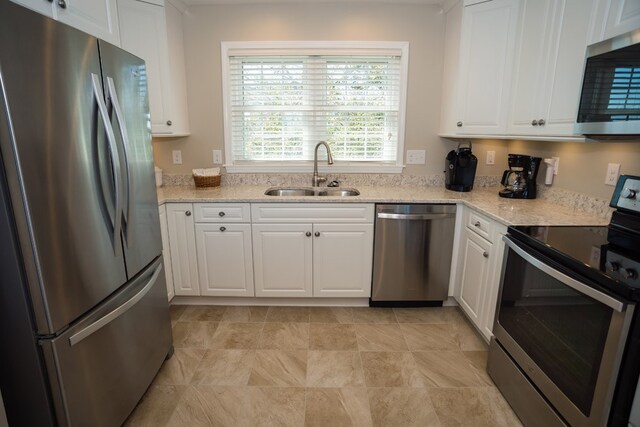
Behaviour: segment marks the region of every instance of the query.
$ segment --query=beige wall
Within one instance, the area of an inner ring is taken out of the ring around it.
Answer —
[[[166,173],[188,173],[194,168],[212,166],[212,149],[224,149],[220,65],[220,41],[295,40],[341,40],[408,41],[410,45],[405,149],[426,149],[427,165],[409,165],[404,171],[412,175],[441,173],[444,169],[444,156],[456,144],[437,138],[440,107],[444,29],[444,19],[439,7],[424,5],[367,4],[356,2],[348,3],[301,4],[297,3],[262,5],[230,5],[190,7],[184,19],[186,68],[191,136],[183,139],[159,139],[154,142],[156,162]],[[171,165],[171,152],[175,148],[183,151],[183,166]]]

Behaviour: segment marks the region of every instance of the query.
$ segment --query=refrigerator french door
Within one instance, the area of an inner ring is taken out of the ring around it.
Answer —
[[[0,338],[7,349],[0,361],[0,382],[10,424],[117,425],[123,422],[150,383],[171,347],[170,324],[162,265],[160,232],[153,170],[145,66],[142,60],[102,41],[4,0],[0,0],[0,179],[4,220],[0,225],[2,298],[0,302]],[[29,384],[24,384],[24,371],[30,371]],[[35,400],[47,408],[33,407]],[[24,354],[31,356],[27,367]]]

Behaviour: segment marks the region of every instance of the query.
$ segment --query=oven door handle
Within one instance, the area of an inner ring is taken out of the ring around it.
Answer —
[[[592,298],[618,312],[625,312],[627,304],[620,301],[608,295],[578,281],[555,269],[544,263],[528,253],[508,236],[504,235],[503,240],[507,246],[526,261],[550,276],[575,290]]]

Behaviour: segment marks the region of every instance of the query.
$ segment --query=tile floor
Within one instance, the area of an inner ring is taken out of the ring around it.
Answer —
[[[173,306],[171,310],[175,353],[163,366],[147,393],[127,422],[131,426],[350,426],[517,426],[521,425],[486,373],[487,346],[456,307],[432,308],[344,308]]]

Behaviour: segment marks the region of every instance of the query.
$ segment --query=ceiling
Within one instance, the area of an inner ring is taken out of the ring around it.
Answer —
[[[398,4],[402,3],[407,4],[434,5],[442,5],[445,0],[182,0],[183,3],[187,5],[209,5],[232,4],[257,4],[280,3],[389,3]]]

